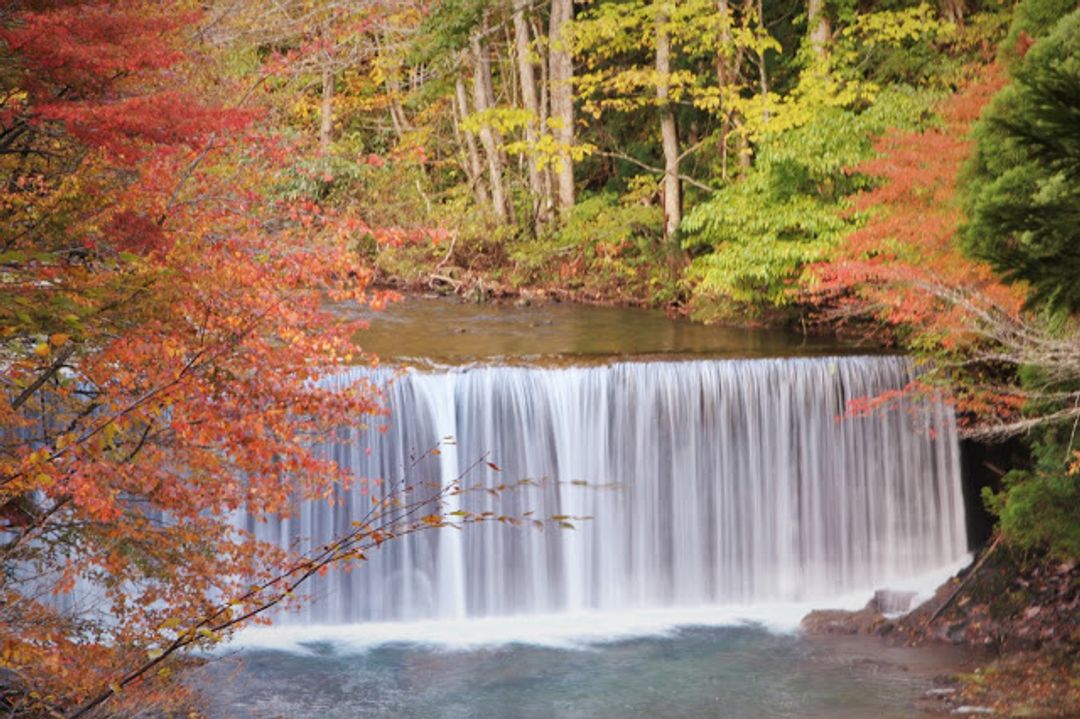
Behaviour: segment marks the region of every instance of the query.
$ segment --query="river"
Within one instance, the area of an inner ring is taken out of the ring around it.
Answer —
[[[345,383],[361,376],[386,386],[387,426],[359,421],[319,448],[363,478],[391,476],[406,466],[423,482],[445,482],[482,456],[498,463],[498,474],[483,468],[479,483],[548,479],[509,498],[462,496],[456,509],[542,516],[588,516],[572,530],[539,531],[495,525],[422,533],[390,542],[356,572],[334,572],[309,587],[314,598],[299,612],[276,618],[275,626],[244,632],[205,671],[212,717],[767,717],[917,717],[934,675],[964,662],[956,653],[890,649],[875,640],[827,641],[802,637],[797,620],[811,607],[860,607],[878,587],[929,591],[968,557],[955,425],[947,407],[932,400],[910,400],[888,416],[843,419],[847,400],[901,388],[916,371],[906,359],[776,330],[715,329],[636,310],[559,305],[532,307],[466,305],[443,299],[414,299],[373,317],[358,342],[391,368],[358,368],[326,380]],[[368,498],[355,488],[338,492],[333,503],[300,502],[292,519],[260,523],[239,515],[238,524],[282,546],[315,546],[347,527]]]

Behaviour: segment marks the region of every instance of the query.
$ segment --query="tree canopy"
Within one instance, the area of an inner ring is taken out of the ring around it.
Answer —
[[[313,442],[348,421],[384,422],[377,389],[362,384],[336,389],[318,381],[339,366],[366,361],[360,326],[334,310],[341,302],[383,306],[399,289],[466,293],[535,292],[557,298],[657,306],[711,321],[813,323],[901,345],[925,358],[927,371],[910,391],[949,392],[972,436],[1028,436],[1033,458],[986,498],[1016,545],[1075,558],[1080,464],[1074,430],[1080,416],[1080,11],[1072,0],[835,2],[783,0],[545,0],[340,1],[336,0],[13,0],[0,9],[0,524],[0,707],[14,717],[75,716],[178,705],[184,692],[166,660],[291,597],[304,578],[335,561],[363,561],[363,551],[396,534],[485,519],[440,514],[437,497],[410,498],[406,482],[371,493],[377,516],[313,557],[272,549],[229,523],[239,507],[263,516],[287,515],[297,497],[322,497],[352,478],[312,451]],[[64,608],[76,585],[89,605]],[[896,397],[880,397],[852,408],[868,412]]]
[[[1023,281],[1030,287],[1029,304],[1045,304],[1070,312],[1080,312],[1080,213],[1080,141],[1075,130],[1080,122],[1080,12],[1073,12],[1051,25],[1046,36],[1027,49],[1013,65],[1013,82],[997,96],[974,132],[978,149],[971,162],[966,213],[970,219],[964,231],[965,248],[973,255],[988,262],[1009,281]]]

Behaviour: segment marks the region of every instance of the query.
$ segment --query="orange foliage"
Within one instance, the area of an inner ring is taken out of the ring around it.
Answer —
[[[290,564],[290,558],[229,527],[229,513],[242,506],[266,514],[287,514],[291,495],[324,495],[342,472],[310,451],[312,441],[336,429],[344,417],[381,412],[373,389],[361,386],[331,391],[314,382],[331,367],[355,359],[355,326],[326,310],[333,301],[386,302],[386,295],[367,291],[370,269],[360,266],[350,244],[358,234],[382,235],[358,217],[338,217],[315,204],[277,201],[268,194],[273,179],[295,150],[257,127],[258,113],[184,90],[196,68],[182,53],[182,34],[196,18],[183,2],[28,0],[5,7],[0,38],[6,95],[0,106],[0,214],[5,232],[0,242],[0,336],[4,395],[0,410],[0,704],[14,716],[43,715],[73,707],[175,636],[176,627],[194,626],[223,597],[238,597]],[[57,597],[81,582],[94,585],[93,605],[73,614],[59,611]],[[141,678],[122,688],[135,707],[149,700]],[[223,87],[221,97],[240,97],[240,88]]]
[[[814,297],[820,304],[832,301],[876,308],[875,315],[894,325],[907,325],[938,334],[943,342],[955,344],[970,324],[961,307],[946,303],[931,289],[950,288],[978,294],[1008,313],[1018,313],[1023,302],[1022,290],[1001,284],[987,266],[967,258],[956,244],[956,231],[963,217],[956,198],[958,177],[973,145],[967,134],[984,106],[1005,81],[1002,69],[992,64],[976,79],[944,103],[940,110],[942,125],[920,132],[892,131],[879,140],[876,146],[879,156],[858,166],[854,170],[881,179],[879,186],[856,197],[855,209],[872,214],[866,225],[848,236],[833,259],[813,269],[818,282]]]
[[[1004,70],[995,64],[980,68],[979,75],[940,106],[941,125],[921,132],[891,131],[877,142],[878,156],[853,169],[879,179],[879,185],[855,198],[855,210],[870,215],[866,224],[846,238],[830,260],[811,269],[815,282],[805,297],[831,317],[872,316],[889,328],[902,329],[911,345],[960,353],[978,341],[979,316],[987,314],[1018,318],[1024,301],[1023,287],[1003,285],[988,266],[964,256],[955,237],[963,216],[956,196],[959,177],[973,146],[968,133],[982,110],[1006,81]],[[976,415],[1013,414],[1020,410],[1021,400],[1007,392],[979,388],[977,381],[957,390],[959,408]],[[891,400],[886,397],[863,402],[855,411],[863,413]]]

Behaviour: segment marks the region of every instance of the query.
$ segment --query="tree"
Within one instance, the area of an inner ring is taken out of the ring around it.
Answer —
[[[816,61],[824,63],[827,59],[827,55],[831,38],[831,24],[826,11],[825,2],[821,0],[807,0],[807,25],[809,45]]]
[[[669,25],[670,21],[670,13],[663,3],[656,3],[654,20],[656,36],[656,97],[660,112],[661,141],[664,158],[663,200],[665,221],[665,238],[670,242],[676,242],[677,233],[682,220],[682,188],[679,170],[680,152],[677,126],[674,113],[670,106],[671,40]]]
[[[476,134],[470,127],[463,127],[471,113],[469,107],[464,81],[459,75],[455,80],[455,109],[456,113],[455,128],[463,135],[465,160],[463,164],[478,205],[486,206],[489,202],[480,155],[476,140]]]
[[[117,668],[139,663],[177,627],[197,627],[219,597],[243,597],[252,583],[277,574],[294,559],[224,528],[229,513],[242,504],[265,514],[286,511],[289,494],[318,495],[342,473],[310,452],[311,438],[331,430],[340,419],[379,412],[376,397],[365,387],[331,391],[312,382],[335,364],[355,356],[353,326],[327,311],[326,300],[385,301],[365,289],[370,274],[351,250],[352,236],[382,231],[310,203],[280,200],[271,191],[290,155],[289,145],[258,126],[259,108],[228,107],[223,98],[253,99],[281,58],[271,55],[256,79],[215,73],[215,55],[197,54],[191,34],[200,18],[180,3],[19,2],[6,7],[2,20],[4,104],[0,122],[3,224],[0,326],[4,395],[0,410],[0,515],[3,519],[0,636],[4,709],[14,716],[42,716],[72,707],[114,681]],[[68,614],[53,598],[79,585],[94,587],[94,612]],[[117,700],[139,705],[136,688]],[[246,612],[244,599],[229,611]]]
[[[535,150],[540,140],[539,124],[542,116],[537,83],[532,55],[532,42],[527,15],[529,0],[513,0],[513,16],[515,47],[515,58],[518,71],[522,101],[529,116],[525,125],[526,141],[532,150],[526,156],[529,186],[534,205],[532,214],[539,225],[548,221],[553,199],[550,195],[550,183],[546,183]]]
[[[472,82],[473,104],[475,112],[481,117],[477,123],[477,131],[487,160],[489,185],[494,215],[499,223],[506,224],[510,221],[510,204],[505,187],[503,147],[501,136],[491,122],[481,116],[490,114],[495,106],[494,92],[492,88],[492,82],[490,58],[481,40],[481,35],[486,34],[484,24],[475,29],[470,39],[471,60],[473,75]]]
[[[859,212],[850,212],[852,197],[870,183],[861,163],[874,153],[874,138],[892,127],[911,128],[927,122],[936,94],[926,88],[897,82],[884,87],[861,69],[871,65],[871,59],[894,51],[901,52],[948,37],[949,29],[934,18],[928,5],[900,11],[880,11],[857,16],[835,32],[831,54],[806,59],[793,88],[784,97],[772,92],[735,100],[742,122],[741,133],[754,145],[754,164],[740,181],[728,184],[692,209],[683,224],[685,248],[695,257],[691,266],[695,310],[702,318],[713,319],[750,307],[760,312],[772,312],[798,302],[806,268],[827,258],[831,250],[865,218]]]
[[[1009,471],[999,492],[984,491],[987,504],[998,517],[1002,536],[1015,546],[1067,560],[1080,556],[1080,458],[1075,447],[1075,429],[1080,413],[1080,321],[1080,292],[1075,284],[1080,271],[1080,146],[1076,131],[1080,117],[1080,12],[1073,4],[1030,0],[1020,4],[1002,55],[1010,61],[1012,82],[999,92],[974,128],[975,150],[966,169],[964,195],[968,220],[961,233],[964,248],[973,256],[989,263],[1004,280],[1025,291],[1025,307],[1029,310],[1023,329],[996,342],[995,348],[1016,370],[1017,393],[1024,399],[1023,416],[997,432],[1025,431],[1033,456],[1029,467]]]
[[[574,67],[572,53],[571,32],[574,17],[572,0],[552,0],[548,37],[549,41],[548,52],[551,115],[555,124],[555,138],[559,146],[558,155],[554,168],[557,184],[557,196],[560,213],[566,213],[575,203],[574,165],[571,150],[575,142],[574,87]]]
[[[981,300],[1014,318],[1019,309],[1019,293],[998,283],[990,267],[969,261],[961,252],[955,237],[962,218],[957,206],[957,185],[962,167],[973,147],[967,135],[985,104],[1004,83],[999,66],[980,69],[982,79],[970,82],[964,91],[946,101],[939,110],[946,124],[918,131],[891,129],[875,144],[878,156],[858,164],[854,169],[879,181],[854,197],[854,209],[869,214],[864,225],[842,236],[828,261],[813,266],[809,285],[819,301],[839,303],[835,308],[855,317],[868,311],[895,327],[907,327],[919,331],[917,345],[928,346],[943,343],[951,347],[964,346],[964,328],[974,328],[974,317],[966,314],[966,302],[945,302],[942,297],[950,291],[966,295],[977,288]]]
[[[1009,281],[1026,283],[1032,288],[1027,300],[1031,306],[1046,305],[1071,313],[1080,312],[1080,214],[1080,142],[1076,130],[1080,121],[1080,12],[1075,11],[1058,21],[1046,37],[1038,41],[1014,63],[1013,82],[998,95],[976,128],[976,152],[970,164],[966,208],[970,220],[962,233],[969,253],[989,263]]]
[[[67,1],[10,4],[1,17],[3,105],[0,114],[0,209],[7,232],[0,242],[0,352],[4,366],[0,424],[0,706],[10,717],[119,716],[181,708],[189,688],[172,673],[187,648],[212,643],[276,605],[294,602],[304,580],[336,563],[361,563],[371,549],[408,533],[508,518],[447,512],[446,499],[468,490],[459,479],[435,487],[407,476],[364,487],[372,505],[344,535],[307,553],[278,549],[233,526],[232,516],[239,507],[258,517],[287,515],[298,499],[320,499],[359,480],[314,452],[314,442],[352,424],[384,417],[377,389],[364,381],[336,389],[318,381],[344,364],[368,361],[353,342],[359,326],[331,309],[341,302],[382,306],[393,295],[368,289],[372,273],[356,246],[401,244],[408,233],[367,223],[350,204],[332,204],[339,181],[332,158],[319,153],[323,122],[290,132],[297,96],[304,104],[321,81],[321,38],[347,32],[329,23],[287,24],[267,47],[232,34],[224,16],[184,12],[187,3]],[[356,174],[383,166],[376,155],[352,164]],[[475,466],[494,473],[499,468],[480,457]],[[317,174],[303,160],[316,157]]]

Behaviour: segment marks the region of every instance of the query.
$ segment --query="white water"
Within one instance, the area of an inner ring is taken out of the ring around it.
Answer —
[[[322,449],[363,478],[398,477],[411,455],[422,454],[447,435],[458,439],[412,471],[412,481],[446,482],[486,452],[503,468],[500,474],[485,469],[471,479],[510,483],[524,477],[559,480],[524,492],[462,496],[466,509],[512,515],[591,515],[574,530],[536,531],[493,524],[417,534],[388,542],[357,572],[333,572],[310,587],[316,599],[278,622],[302,625],[278,635],[345,637],[330,626],[367,621],[365,637],[433,638],[441,625],[453,631],[536,641],[563,618],[564,631],[597,637],[663,629],[674,624],[750,619],[779,624],[807,607],[860,604],[874,588],[910,586],[924,575],[952,569],[967,553],[956,431],[950,410],[940,403],[914,402],[888,415],[840,420],[848,400],[904,386],[910,378],[909,363],[893,356],[844,358],[634,363],[567,369],[489,367],[402,376],[386,391],[391,414],[388,429],[352,427]],[[281,545],[315,546],[343,533],[370,504],[359,484],[328,502],[304,502],[294,519],[261,524],[241,517],[242,525]]]
[[[773,633],[785,634],[797,631],[803,618],[810,612],[825,606],[812,602],[762,602],[753,604],[719,605],[610,611],[570,611],[551,614],[496,616],[453,621],[439,619],[392,622],[372,622],[349,624],[300,624],[247,627],[226,645],[228,649],[285,650],[300,654],[317,654],[328,644],[340,655],[361,654],[376,647],[397,643],[460,651],[511,644],[520,644],[557,649],[587,649],[622,640],[648,636],[670,636],[685,627],[722,627],[754,625]],[[916,604],[928,599],[939,586],[970,562],[970,554],[966,554],[958,561],[933,572],[890,584],[891,589],[917,592]],[[870,597],[866,591],[828,597],[827,605],[829,609],[855,610],[863,608]]]

